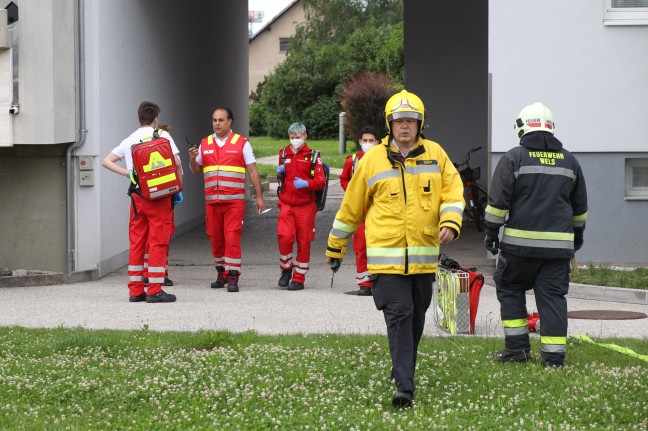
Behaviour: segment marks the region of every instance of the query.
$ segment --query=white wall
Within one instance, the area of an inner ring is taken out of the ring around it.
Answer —
[[[522,107],[539,100],[552,110],[556,123],[556,135],[572,152],[644,152],[648,150],[648,135],[645,130],[648,113],[648,26],[603,26],[603,2],[588,0],[546,0],[541,2],[528,0],[494,0],[489,2],[489,70],[492,74],[492,152],[504,152],[518,143],[513,131],[513,124]]]
[[[137,108],[142,100],[152,100],[161,107],[160,121],[172,125],[171,133],[180,150],[185,174],[185,202],[175,210],[176,223],[181,230],[183,226],[194,226],[201,221],[204,214],[204,202],[201,177],[189,173],[186,137],[195,142],[212,132],[211,117],[214,106],[227,105],[234,111],[235,119],[233,126],[238,133],[248,135],[247,56],[247,3],[234,0],[216,3],[209,0],[199,0],[183,3],[166,0],[86,0],[85,4],[87,141],[77,154],[95,156],[95,187],[78,187],[78,270],[92,269],[99,264],[102,275],[126,264],[128,245],[127,225],[130,201],[125,194],[128,185],[125,179],[100,167],[101,159],[138,127]]]
[[[68,143],[73,142],[76,136],[75,83],[75,0],[37,1],[13,0],[19,9],[19,72],[20,114],[13,116],[13,143],[26,145]]]

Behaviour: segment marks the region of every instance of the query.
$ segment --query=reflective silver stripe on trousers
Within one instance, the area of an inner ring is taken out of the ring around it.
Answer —
[[[148,269],[150,273],[151,272],[163,272],[165,271],[165,267],[150,267],[150,265]]]
[[[143,271],[144,269],[144,265],[128,265],[128,271]]]
[[[522,327],[504,328],[504,332],[505,336],[509,336],[524,335],[529,333],[528,328],[527,326],[520,326]]]
[[[542,344],[542,351],[545,352],[558,353],[562,353],[566,352],[566,345],[560,344],[559,345],[553,344]]]
[[[574,245],[573,241],[557,240],[546,240],[528,239],[504,235],[502,239],[502,243],[507,243],[507,244],[531,247],[551,248],[558,249],[573,249]]]
[[[574,227],[581,227],[585,226],[586,222],[585,220],[581,221],[574,221],[573,224]]]
[[[129,276],[129,281],[134,282],[139,282],[143,281],[143,277],[141,276]]]
[[[149,285],[152,284],[160,284],[164,283],[165,280],[164,277],[149,277]]]

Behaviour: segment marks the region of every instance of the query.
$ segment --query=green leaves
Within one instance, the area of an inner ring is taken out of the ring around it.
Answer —
[[[401,82],[403,73],[403,47],[402,0],[304,0],[307,21],[298,30],[291,43],[291,48],[285,61],[274,70],[252,95],[251,100],[253,104],[250,110],[251,135],[268,135],[279,138],[285,137],[288,126],[294,122],[303,122],[308,129],[309,137],[316,139],[337,137],[338,115],[342,108],[339,102],[340,93],[344,85],[355,75],[366,72],[383,73],[393,80]]]

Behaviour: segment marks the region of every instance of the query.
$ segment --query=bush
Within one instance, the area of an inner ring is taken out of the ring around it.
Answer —
[[[386,103],[391,96],[397,92],[397,85],[389,80],[386,74],[378,74],[365,73],[352,77],[343,88],[340,97],[342,105],[347,115],[346,120],[346,132],[350,140],[357,142],[360,137],[360,132],[362,128],[369,125],[377,128],[381,136],[386,134],[384,111]]]
[[[339,114],[342,108],[334,96],[320,96],[314,104],[304,110],[303,117],[303,122],[307,128],[309,138],[316,139],[320,139],[329,138],[337,135],[339,127]]]
[[[260,136],[268,134],[265,127],[265,111],[264,106],[258,103],[251,103],[249,109],[249,136]]]
[[[251,95],[250,101],[260,106],[251,106],[250,127],[254,134],[264,133],[277,138],[284,138],[288,127],[292,122],[299,121],[305,124],[312,138],[335,138],[338,133],[338,114],[342,109],[338,99],[343,86],[352,76],[363,72],[382,73],[394,81],[401,81],[403,76],[403,33],[401,0],[371,0],[367,1],[347,0],[302,0],[308,21],[298,27],[286,59],[263,81]]]

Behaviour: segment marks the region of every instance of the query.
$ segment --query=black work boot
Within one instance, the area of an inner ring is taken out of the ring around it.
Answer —
[[[412,393],[404,391],[396,391],[393,397],[392,402],[393,407],[398,409],[407,408],[411,406],[413,397]]]
[[[235,270],[231,270],[228,272],[227,281],[227,291],[230,292],[239,292],[238,280],[240,275],[239,271]]]
[[[141,302],[146,300],[146,295],[147,294],[143,293],[142,294],[134,296],[129,296],[129,302]]]
[[[494,353],[495,359],[501,362],[523,362],[527,361],[531,359],[531,350],[522,350],[514,351],[506,348],[502,350]]]
[[[372,296],[372,292],[370,287],[366,286],[360,286],[358,291],[357,294],[359,296]]]
[[[167,277],[165,277],[163,285],[166,286],[173,286],[174,284],[172,280]]]
[[[282,271],[278,284],[279,287],[287,287],[292,277],[292,269],[287,269],[289,270],[282,270]]]
[[[159,293],[151,295],[146,294],[146,302],[149,303],[158,303],[175,302],[176,300],[176,296],[172,294],[169,294],[163,291],[160,291]]]
[[[225,271],[224,267],[218,266],[216,266],[217,272],[217,279],[216,281],[211,283],[211,288],[224,288],[225,286],[225,279],[224,275]]]
[[[304,288],[304,284],[299,282],[293,281],[288,285],[287,290],[292,291],[303,290]]]
[[[549,367],[562,368],[564,364],[565,353],[558,353],[542,352],[541,356],[542,360],[542,364],[545,368]]]

